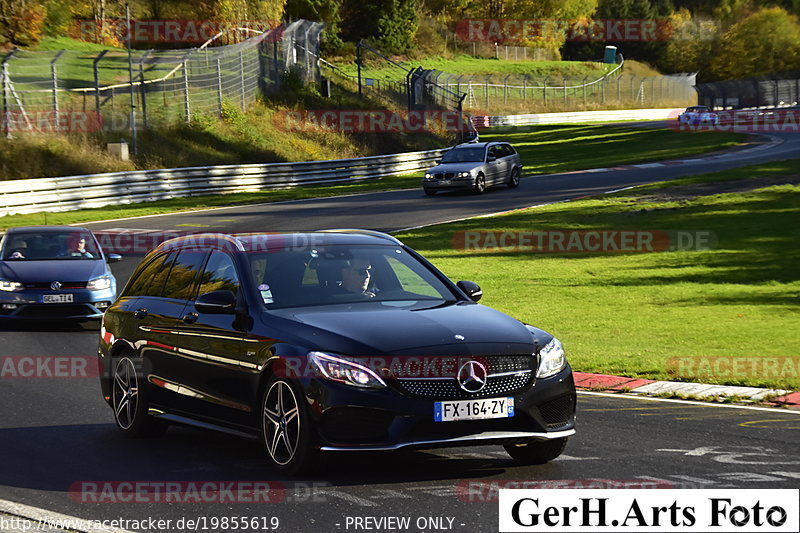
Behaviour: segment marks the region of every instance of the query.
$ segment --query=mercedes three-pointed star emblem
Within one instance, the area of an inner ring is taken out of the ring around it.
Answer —
[[[457,378],[459,386],[465,391],[471,393],[475,393],[480,391],[486,386],[487,380],[487,371],[484,365],[476,361],[468,361],[461,366],[458,372]]]

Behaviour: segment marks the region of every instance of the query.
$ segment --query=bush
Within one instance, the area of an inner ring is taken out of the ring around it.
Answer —
[[[43,30],[46,13],[45,9],[42,5],[26,0],[0,0],[0,40],[18,46],[32,46],[38,43],[43,35]]]

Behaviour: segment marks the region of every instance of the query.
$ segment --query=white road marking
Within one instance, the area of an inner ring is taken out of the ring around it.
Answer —
[[[648,397],[617,393],[609,393],[586,391],[578,391],[579,395],[599,396],[613,398],[623,398],[631,400],[650,401],[712,407],[717,408],[742,409],[747,410],[764,411],[784,415],[800,415],[800,410],[783,409],[777,408],[720,404],[698,401],[674,399]]]
[[[57,513],[52,511],[22,504],[6,500],[0,499],[0,513],[3,513],[31,521],[32,525],[29,531],[37,530],[38,525],[40,529],[48,526],[56,531],[64,530],[75,531],[83,533],[94,533],[98,532],[113,533],[133,533],[126,530],[107,527],[102,527],[94,521]]]

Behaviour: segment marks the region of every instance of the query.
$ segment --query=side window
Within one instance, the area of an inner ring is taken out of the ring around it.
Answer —
[[[441,296],[439,292],[422,278],[408,266],[393,257],[389,256],[387,259],[388,264],[396,276],[403,290],[409,292],[435,298],[440,298]]]
[[[144,296],[148,296],[159,297],[163,295],[163,290],[171,268],[174,261],[178,254],[178,251],[171,251],[165,258],[159,269],[154,274],[150,283],[142,294]]]
[[[504,152],[503,156],[511,156],[515,154],[515,151],[511,145],[506,144],[502,146]]]
[[[490,146],[488,150],[488,155],[491,157],[501,158],[503,155],[499,149],[499,146],[495,145],[491,146]]]
[[[228,255],[222,252],[215,250],[211,254],[204,271],[201,279],[201,283],[198,294],[203,294],[214,291],[223,290],[231,290],[234,294],[238,293],[240,282],[232,258]]]
[[[141,269],[125,292],[124,296],[141,296],[145,295],[149,285],[158,271],[160,270],[168,254],[164,253],[152,260],[142,269]]]
[[[197,284],[200,272],[207,253],[199,250],[181,250],[176,259],[169,274],[165,284],[163,293],[165,297],[183,300],[193,300],[197,294]]]

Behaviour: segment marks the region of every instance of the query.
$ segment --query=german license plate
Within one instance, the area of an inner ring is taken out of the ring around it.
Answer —
[[[74,295],[70,293],[65,294],[61,294],[43,295],[43,303],[72,303],[74,300]]]
[[[496,398],[473,400],[447,401],[434,402],[434,421],[439,422],[486,419],[514,417],[514,397],[508,397],[506,398]]]
[[[451,180],[447,179],[443,179],[439,181],[439,184],[444,185],[449,185],[451,184]]]

